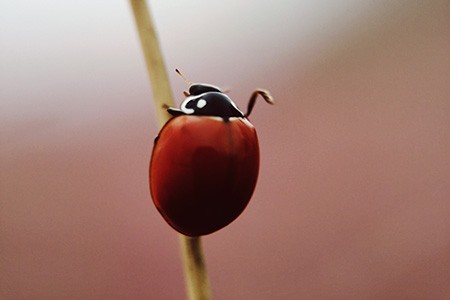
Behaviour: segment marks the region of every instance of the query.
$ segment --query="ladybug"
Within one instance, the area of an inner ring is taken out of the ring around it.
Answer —
[[[205,84],[190,84],[189,93],[184,92],[186,98],[178,108],[167,107],[167,111],[173,116],[163,127],[156,138],[151,157],[149,176],[150,190],[153,201],[157,209],[170,226],[182,234],[189,236],[198,236],[210,234],[226,226],[238,217],[246,207],[254,191],[259,171],[259,147],[256,131],[248,118],[259,95],[267,102],[273,105],[273,101],[268,91],[260,89],[255,90],[250,97],[247,111],[244,115],[226,94],[216,86]]]

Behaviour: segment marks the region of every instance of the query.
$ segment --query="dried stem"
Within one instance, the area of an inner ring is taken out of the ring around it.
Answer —
[[[183,236],[180,237],[181,249],[183,254],[183,258],[185,271],[185,277],[188,295],[190,300],[206,300],[211,299],[207,274],[201,246],[201,237],[191,237]]]
[[[170,116],[164,108],[166,106],[174,106],[170,85],[152,19],[147,5],[145,0],[130,0],[143,51],[152,88],[157,117],[160,126],[164,125],[170,117]],[[180,242],[184,265],[185,277],[188,294],[190,300],[207,300],[211,298],[210,295],[209,284],[202,250],[200,237],[188,237],[180,234]]]
[[[156,32],[147,4],[145,0],[130,0],[143,51],[149,77],[153,93],[153,99],[155,104],[156,112],[160,126],[164,125],[170,117],[166,110],[162,107],[167,106],[174,106],[174,104],[169,81],[159,44]]]

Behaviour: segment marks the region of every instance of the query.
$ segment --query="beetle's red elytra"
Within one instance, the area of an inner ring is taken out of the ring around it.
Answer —
[[[274,103],[270,95],[266,90],[257,90],[251,95],[246,115],[240,111],[228,96],[215,86],[204,84],[192,84],[186,97],[179,109],[167,108],[173,117],[164,125],[156,139],[151,158],[149,176],[151,196],[156,207],[167,223],[180,233],[190,236],[199,236],[209,234],[224,227],[236,219],[246,207],[255,189],[259,168],[259,145],[255,128],[247,119],[259,94],[269,103]]]

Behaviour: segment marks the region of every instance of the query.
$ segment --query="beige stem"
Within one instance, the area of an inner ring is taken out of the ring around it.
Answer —
[[[159,125],[163,126],[170,117],[163,105],[174,106],[170,85],[158,41],[149,9],[145,0],[130,0],[145,59],[153,93],[153,97],[158,118]],[[180,234],[180,241],[182,254],[183,258],[186,283],[188,294],[190,300],[207,300],[211,298],[210,295],[209,284],[201,246],[201,237],[188,237]]]
[[[206,300],[211,299],[207,274],[201,244],[201,237],[193,237],[181,236],[180,241],[183,257],[186,283],[188,294],[190,300]]]
[[[160,126],[164,125],[170,117],[166,110],[162,107],[165,105],[174,106],[170,85],[168,77],[159,44],[155,28],[147,4],[145,0],[130,0],[131,6],[134,14],[135,20],[141,43],[153,93],[153,99],[155,104],[156,112]]]

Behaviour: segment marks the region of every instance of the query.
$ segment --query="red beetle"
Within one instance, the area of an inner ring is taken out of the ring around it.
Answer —
[[[209,234],[226,226],[238,217],[246,207],[255,188],[259,169],[259,146],[255,128],[247,119],[259,94],[269,103],[274,103],[268,91],[258,89],[253,92],[248,104],[248,109],[245,115],[238,109],[231,99],[218,88],[207,84],[192,84],[180,109],[168,108],[168,112],[173,116],[163,127],[156,139],[152,154],[149,173],[151,196],[156,207],[166,221],[177,231],[188,236],[197,236]]]

